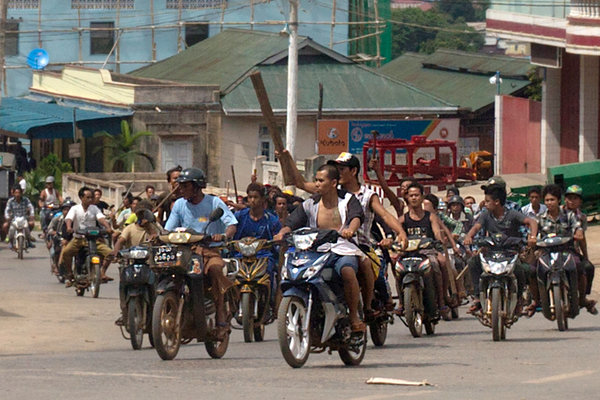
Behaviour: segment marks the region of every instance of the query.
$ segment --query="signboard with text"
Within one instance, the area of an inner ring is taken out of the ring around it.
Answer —
[[[431,120],[318,120],[319,144],[319,154],[337,154],[343,151],[347,151],[354,154],[361,154],[364,143],[372,139],[371,131],[375,130],[379,132],[378,140],[389,139],[405,139],[409,140],[412,136],[423,135],[430,139],[443,139],[458,142],[459,132],[459,119],[435,119]]]

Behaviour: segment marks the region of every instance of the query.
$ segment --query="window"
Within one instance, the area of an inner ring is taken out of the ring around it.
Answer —
[[[182,9],[197,9],[210,8],[221,7],[227,0],[167,0],[166,5],[168,9],[177,9],[181,6]]]
[[[32,9],[39,8],[39,0],[9,0],[8,5],[9,8],[16,9]]]
[[[14,56],[19,54],[19,45],[18,41],[19,37],[19,21],[11,19],[6,20],[5,48],[5,56]]]
[[[263,125],[259,125],[259,138],[258,155],[267,157],[267,161],[277,161],[274,152],[275,148],[267,127]],[[285,144],[285,136],[283,127],[280,127],[280,134],[282,138],[283,143]]]
[[[203,24],[185,23],[185,43],[186,47],[189,47],[207,38],[208,38],[209,28],[207,24]]]
[[[114,44],[114,22],[91,22],[90,25],[91,30],[90,33],[90,54],[109,54]]]
[[[71,0],[71,9],[116,9],[117,7],[121,9],[134,9],[134,0]]]

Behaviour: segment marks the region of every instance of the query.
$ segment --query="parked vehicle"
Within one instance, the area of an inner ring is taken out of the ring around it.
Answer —
[[[404,314],[401,319],[409,329],[413,337],[421,337],[424,326],[427,335],[435,334],[435,325],[439,322],[438,303],[431,268],[431,263],[428,256],[424,251],[432,250],[441,246],[440,242],[431,238],[409,237],[408,245],[396,262],[394,272],[396,279],[398,296],[403,299]]]
[[[359,337],[353,335],[347,307],[345,303],[342,283],[334,277],[332,261],[334,253],[328,252],[316,252],[320,244],[337,242],[339,233],[333,230],[320,230],[308,228],[300,228],[287,237],[292,247],[285,254],[281,286],[283,293],[283,298],[279,306],[277,327],[279,343],[283,357],[291,367],[298,368],[303,366],[311,352],[337,351],[345,365],[359,365],[364,357],[366,350],[366,332]]]
[[[151,269],[148,260],[152,250],[147,246],[135,246],[118,252],[121,260],[120,273],[120,282],[125,300],[125,307],[123,311],[123,325],[121,329],[123,334],[123,326],[127,332],[129,335],[129,339],[134,350],[142,348],[143,336],[146,332],[149,336],[150,345],[154,346],[152,334],[152,316],[155,297],[155,292],[156,278],[154,273]],[[122,335],[127,338],[125,334]]]
[[[12,228],[15,232],[13,239],[13,248],[17,253],[18,259],[23,259],[23,255],[26,250],[28,246],[28,240],[27,236],[28,222],[27,218],[24,216],[17,216],[12,219],[11,224]]]
[[[273,320],[270,300],[272,295],[272,282],[267,270],[269,259],[268,254],[258,253],[262,250],[269,250],[274,245],[274,241],[247,237],[229,243],[228,247],[240,255],[234,259],[238,266],[238,271],[235,283],[240,293],[240,300],[239,309],[236,315],[236,320],[243,327],[244,342],[251,342],[253,339],[258,342],[264,339],[265,325]]]
[[[213,358],[223,358],[229,344],[229,332],[223,340],[219,340],[216,335],[216,308],[212,292],[204,275],[204,265],[202,257],[192,252],[192,246],[209,246],[210,236],[190,230],[178,230],[158,237],[165,244],[153,248],[152,267],[157,275],[158,281],[152,319],[152,335],[156,351],[163,360],[170,360],[176,357],[181,344],[186,344],[195,339],[199,342],[204,342],[208,354]],[[225,309],[228,322],[238,309],[238,298],[233,281],[237,274],[236,263],[227,262],[228,272],[227,277],[232,281],[232,286],[225,294]],[[223,213],[223,209],[217,209],[210,215],[210,223],[220,219]]]
[[[99,296],[101,281],[101,268],[102,260],[100,255],[97,251],[96,241],[103,236],[103,231],[98,227],[79,229],[76,233],[85,237],[87,245],[81,248],[74,260],[75,265],[74,272],[74,285],[77,296],[83,296],[86,290],[89,290],[95,299]]]
[[[564,331],[568,329],[568,318],[575,318],[579,313],[579,297],[577,280],[576,263],[573,251],[573,237],[550,236],[537,242],[537,246],[541,249],[541,254],[538,260],[537,269],[537,276],[541,306],[544,316],[549,320],[557,322],[559,331]]]
[[[513,272],[519,255],[519,250],[523,244],[523,239],[507,237],[500,233],[476,240],[475,244],[480,248],[479,256],[483,271],[480,278],[480,299],[482,306],[481,312],[475,314],[482,324],[491,328],[493,341],[506,340],[506,329],[511,327],[518,320],[519,316],[515,311],[518,300],[517,280]]]

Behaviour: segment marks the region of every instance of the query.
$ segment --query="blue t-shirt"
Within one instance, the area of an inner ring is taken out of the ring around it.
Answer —
[[[171,231],[178,227],[182,227],[192,229],[200,233],[204,233],[212,235],[217,234],[224,234],[226,226],[235,225],[238,223],[235,217],[222,200],[217,197],[210,195],[205,195],[201,202],[197,204],[193,204],[185,199],[181,198],[177,199],[174,204],[169,217],[165,226],[166,230]],[[223,209],[224,213],[220,220],[213,222],[209,227],[207,232],[203,232],[209,221],[209,217],[212,211],[217,208]]]
[[[278,218],[274,215],[266,211],[261,219],[257,221],[253,220],[250,216],[250,209],[247,208],[235,213],[235,217],[238,222],[237,230],[233,240],[238,240],[245,237],[251,237],[260,238],[268,240],[271,240],[275,234],[277,234],[282,227]]]

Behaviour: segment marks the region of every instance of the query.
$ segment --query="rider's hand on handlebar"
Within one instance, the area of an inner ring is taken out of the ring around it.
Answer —
[[[528,234],[527,241],[528,246],[533,247],[535,246],[537,241],[535,236],[529,235]]]
[[[379,246],[383,248],[389,249],[391,246],[393,242],[394,241],[390,238],[386,238],[384,239],[378,243],[378,247]]]
[[[463,242],[463,243],[465,246],[469,246],[473,244],[473,240],[470,236],[466,236]]]
[[[341,236],[346,239],[350,239],[354,236],[355,232],[353,230],[349,229],[343,229],[341,232]]]
[[[213,234],[211,237],[212,241],[217,242],[221,242],[225,240],[226,238],[226,236],[222,234]]]
[[[282,241],[284,237],[284,234],[277,234],[275,235],[274,235],[272,240],[275,241]]]
[[[72,234],[74,231],[72,227],[69,228],[68,226],[66,229],[67,233]]]

